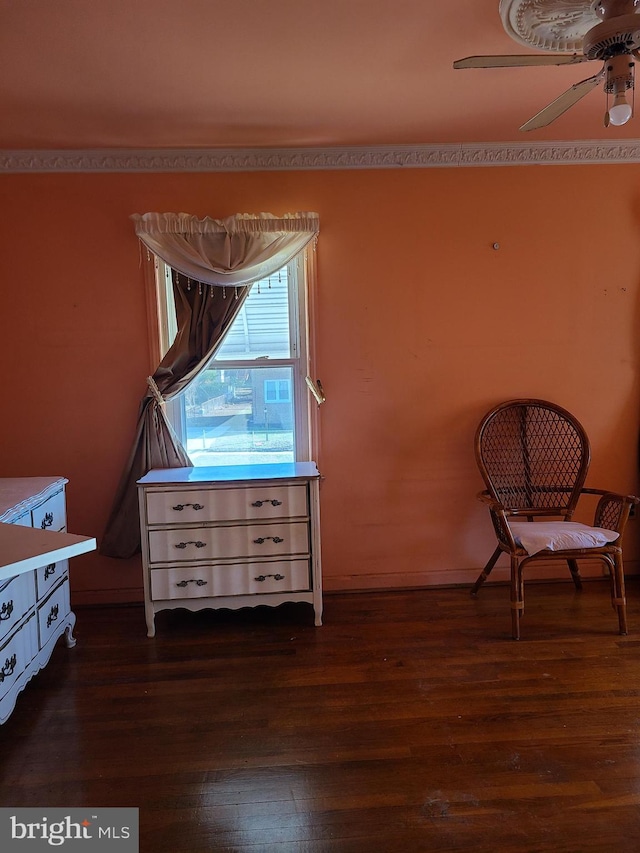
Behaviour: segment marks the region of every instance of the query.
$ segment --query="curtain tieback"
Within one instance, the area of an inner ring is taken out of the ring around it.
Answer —
[[[147,379],[147,383],[153,397],[158,405],[162,406],[166,403],[153,377],[148,375]]]

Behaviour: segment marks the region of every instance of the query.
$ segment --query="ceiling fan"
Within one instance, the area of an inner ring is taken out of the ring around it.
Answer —
[[[610,95],[614,100],[605,113],[605,125],[624,125],[633,115],[633,106],[627,102],[627,93],[631,92],[632,104],[634,89],[634,58],[640,58],[640,0],[530,0],[501,0],[500,11],[506,31],[514,39],[528,45],[533,44],[542,49],[564,50],[570,44],[574,45],[574,53],[560,53],[495,56],[472,56],[453,62],[454,69],[558,65],[570,65],[593,61],[602,62],[602,67],[596,74],[575,84],[523,125],[519,130],[530,131],[547,126],[603,82],[608,104]],[[572,41],[564,35],[565,31],[575,37]]]

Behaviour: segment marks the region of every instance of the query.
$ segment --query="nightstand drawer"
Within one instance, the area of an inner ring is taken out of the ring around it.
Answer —
[[[225,488],[214,490],[184,490],[173,492],[146,492],[147,521],[150,525],[169,524],[202,523],[212,521],[254,520],[299,517],[308,517],[307,488],[302,484],[289,486],[278,486],[255,488]]]
[[[68,572],[68,560],[62,560],[55,563],[50,563],[35,570],[36,577],[37,595],[38,600],[42,599],[60,580],[66,576]]]
[[[295,591],[311,590],[310,564],[308,559],[287,561],[259,562],[243,564],[221,564],[214,567],[188,567],[176,569],[156,569],[151,571],[151,592],[153,600],[169,600],[254,594]]]
[[[33,613],[30,618],[12,635],[0,650],[0,698],[6,695],[16,681],[25,671],[38,652],[37,641],[35,635],[35,623]]]
[[[149,530],[149,560],[151,564],[203,561],[214,559],[245,558],[309,553],[309,529],[306,521],[260,525],[154,530]]]
[[[32,510],[32,527],[59,532],[66,529],[65,495],[64,491],[60,491],[49,498],[43,503]]]
[[[43,602],[38,607],[38,620],[40,648],[43,648],[54,633],[59,623],[65,620],[70,610],[69,580],[65,578],[65,581]]]
[[[34,581],[34,573],[31,571],[0,583],[0,644],[13,628],[22,618],[33,604],[35,596]]]

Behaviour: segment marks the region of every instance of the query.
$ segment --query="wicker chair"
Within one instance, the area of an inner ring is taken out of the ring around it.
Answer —
[[[617,613],[620,634],[627,633],[625,589],[622,554],[622,537],[632,506],[640,502],[639,498],[584,487],[590,460],[590,448],[588,438],[582,426],[569,412],[549,402],[531,399],[504,402],[487,413],[478,427],[475,440],[476,459],[486,487],[478,496],[488,507],[499,544],[471,590],[472,597],[476,595],[502,553],[509,554],[511,567],[511,606],[513,639],[520,639],[520,620],[524,610],[523,570],[530,562],[566,560],[576,588],[583,588],[577,560],[598,560],[606,566],[610,576],[612,606]],[[579,497],[585,494],[599,496],[592,528],[571,522]]]

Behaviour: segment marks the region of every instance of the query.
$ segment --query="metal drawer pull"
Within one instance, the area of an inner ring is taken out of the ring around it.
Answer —
[[[204,508],[204,506],[198,503],[186,503],[184,504],[179,504],[172,507],[173,510],[178,511],[182,511],[186,507],[191,506],[196,511],[200,510]]]
[[[0,609],[0,621],[5,621],[10,618],[14,608],[13,600],[9,600],[8,602],[3,602],[3,603]]]
[[[270,574],[266,575],[261,575],[254,578],[255,581],[260,582],[264,582],[268,578],[272,578],[277,581],[285,579],[285,576],[280,574]]]
[[[50,628],[53,622],[57,621],[59,613],[59,606],[59,604],[52,605],[49,615],[47,618],[47,628]]]
[[[280,543],[284,541],[284,539],[280,537],[276,536],[270,537],[261,537],[252,541],[257,544],[262,544],[266,541],[270,539],[275,543]]]
[[[47,580],[51,575],[55,573],[56,565],[56,563],[54,563],[46,566],[44,573],[44,580]]]
[[[7,658],[5,663],[0,670],[0,684],[4,681],[5,677],[10,677],[13,673],[15,669],[17,660],[16,654],[14,653],[11,658]]]
[[[188,580],[184,580],[176,583],[176,586],[182,588],[186,587],[190,583],[194,583],[198,586],[202,586],[207,585],[208,581],[201,579],[190,579]]]
[[[45,513],[43,520],[41,522],[41,529],[45,529],[53,525],[53,513]]]
[[[274,507],[282,505],[282,501],[275,499],[266,499],[262,500],[258,500],[252,503],[251,506],[256,507],[261,507],[264,503],[269,503]]]
[[[195,541],[191,540],[193,541],[182,542],[175,544],[175,547],[179,549],[185,549],[188,545],[193,544],[197,548],[201,548],[206,547],[206,543],[201,541]]]

